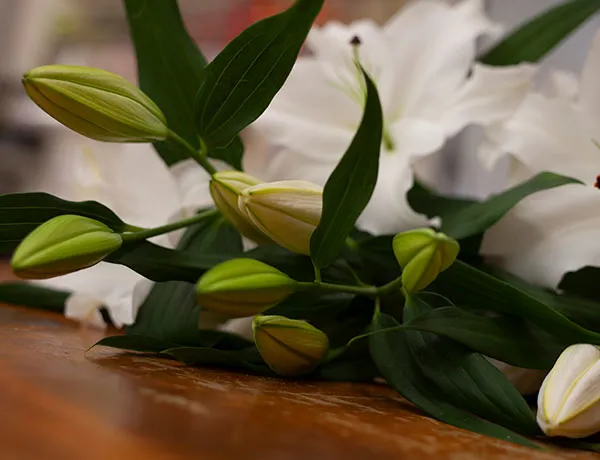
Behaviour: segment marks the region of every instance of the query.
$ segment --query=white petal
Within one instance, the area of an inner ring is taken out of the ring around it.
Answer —
[[[580,103],[585,113],[597,119],[600,118],[600,30],[595,36],[586,61],[582,74],[580,93]]]
[[[466,0],[450,6],[447,2],[434,0],[424,0],[410,3],[399,11],[385,26],[385,33],[393,47],[392,55],[397,77],[395,84],[396,94],[393,106],[401,108],[403,116],[414,116],[423,118],[436,119],[439,115],[441,109],[445,109],[463,82],[475,57],[477,37],[483,34],[497,34],[500,30],[484,14],[483,2],[479,0]]]
[[[383,154],[381,158],[377,184],[371,199],[369,203],[358,220],[357,225],[362,229],[374,234],[387,234],[427,226],[428,222],[426,218],[412,210],[406,198],[406,194],[413,184],[413,173],[407,158],[397,154],[391,155]]]
[[[35,281],[43,285],[72,292],[96,299],[106,307],[114,324],[118,327],[133,324],[136,312],[134,310],[132,301],[134,287],[143,277],[126,267],[102,262],[90,268],[47,280]]]
[[[541,93],[547,97],[563,99],[567,101],[574,102],[577,100],[579,94],[580,84],[577,77],[571,72],[560,70],[552,70],[542,83],[541,88]]]
[[[522,102],[526,95],[530,91],[535,70],[534,66],[526,64],[512,67],[503,67],[499,68],[476,64],[471,77],[458,93],[449,110],[444,113],[442,120],[448,136],[456,134],[466,126],[475,123],[484,125],[503,120],[511,116]]]
[[[444,145],[445,139],[445,134],[442,127],[438,124],[432,123],[424,119],[412,118],[407,117],[392,125],[389,132],[395,148],[393,152],[387,152],[382,148],[382,158],[389,156],[399,156],[409,160],[414,157],[418,157],[436,152]]]
[[[307,181],[324,186],[329,176],[337,164],[337,161],[325,162],[315,160],[310,157],[299,152],[288,149],[280,149],[274,156],[264,174],[265,178],[270,181],[281,180],[289,180],[298,179]]]
[[[512,154],[534,172],[550,171],[577,178],[592,185],[600,167],[600,156],[592,140],[594,133],[589,125],[590,121],[583,118],[569,102],[561,99],[549,99],[539,94],[530,94],[519,108],[513,117],[499,129],[495,127],[492,135],[488,135],[488,141],[495,141],[497,146],[480,152],[481,156],[492,153],[496,158],[500,151]],[[483,164],[489,164],[493,162],[491,158],[481,157]],[[578,161],[573,161],[575,154]]]
[[[481,251],[483,255],[490,257],[490,261],[527,281],[555,289],[566,272],[577,270],[585,266],[600,266],[600,246],[589,243],[596,241],[600,224],[600,191],[590,186],[569,185],[537,193],[523,200],[500,221],[485,234]]]
[[[103,305],[103,301],[96,297],[85,294],[75,293],[68,297],[65,303],[65,308],[64,313],[65,317],[76,321],[84,325],[99,329],[106,329],[106,324],[99,310]]]
[[[385,114],[391,107],[387,106],[391,99],[394,81],[394,68],[389,64],[393,58],[390,54],[389,41],[383,30],[373,20],[358,20],[346,26],[334,20],[321,28],[313,28],[307,39],[307,44],[316,57],[331,85],[346,93],[357,105],[362,105],[364,98],[364,91],[362,87],[361,78],[354,61],[356,52],[362,65],[377,85]],[[361,41],[357,48],[350,43],[356,37]]]
[[[177,163],[169,169],[177,185],[180,194],[181,206],[187,215],[193,215],[197,210],[213,206],[213,201],[209,191],[210,175],[193,159],[187,159]],[[226,163],[216,160],[211,160],[211,162],[218,171],[232,169]],[[170,218],[177,209],[172,208]]]

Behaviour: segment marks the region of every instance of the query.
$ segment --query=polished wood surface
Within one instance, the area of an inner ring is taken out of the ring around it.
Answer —
[[[215,370],[190,367],[171,361],[99,347],[86,352],[87,348],[103,336],[99,332],[82,329],[58,315],[5,306],[0,308],[0,460],[189,459],[325,460],[450,459],[527,459],[600,458],[600,455],[570,451],[534,451],[451,427],[425,416],[385,385],[294,381],[264,378]]]

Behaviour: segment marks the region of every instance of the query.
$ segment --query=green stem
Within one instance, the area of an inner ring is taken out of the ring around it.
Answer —
[[[348,293],[373,297],[377,297],[389,294],[397,290],[401,289],[401,279],[398,278],[383,286],[379,287],[367,285],[360,286],[342,285],[327,283],[317,280],[313,282],[299,282],[298,286],[305,289],[315,289],[332,292],[339,292]],[[315,275],[320,277],[320,273],[315,265]]]
[[[179,144],[189,151],[190,154],[212,177],[217,171],[207,159],[208,149],[205,142],[201,140],[201,149],[199,152],[183,138],[173,131],[169,131],[169,139]]]
[[[137,232],[129,233],[122,233],[121,235],[124,242],[128,243],[143,240],[166,233],[181,229],[202,221],[203,220],[218,213],[218,211],[211,209],[195,215],[189,218],[180,220],[166,225]]]
[[[321,275],[320,268],[316,265],[314,261],[312,261],[313,266],[314,270],[315,278],[315,283],[321,283]]]

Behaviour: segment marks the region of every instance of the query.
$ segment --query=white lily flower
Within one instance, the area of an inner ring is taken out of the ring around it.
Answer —
[[[512,169],[507,186],[511,186],[542,171],[548,171],[580,179],[585,185],[570,185],[537,193],[522,201],[485,235],[481,252],[491,261],[525,280],[555,289],[565,273],[587,266],[600,266],[600,247],[596,244],[600,222],[600,191],[595,187],[600,169],[600,150],[594,143],[600,139],[598,129],[600,125],[600,32],[596,36],[579,81],[564,72],[553,74],[543,90],[528,95],[512,117],[502,124],[487,130],[487,142],[482,149],[480,156],[483,163],[490,166],[507,153],[513,156]]]
[[[39,188],[65,199],[77,201],[94,200],[106,205],[127,223],[143,227],[153,227],[163,225],[172,220],[191,215],[199,209],[213,205],[208,188],[210,176],[191,160],[182,162],[169,169],[149,145],[136,144],[120,145],[84,141],[84,149],[76,149],[71,142],[56,149],[60,153],[52,159],[49,172]],[[113,323],[118,327],[133,324],[138,309],[144,299],[139,296],[133,302],[133,293],[137,284],[146,278],[123,266],[103,262],[89,269],[38,282],[46,286],[74,292],[67,300],[65,307],[65,316],[99,327],[105,325],[98,310],[102,305],[106,307]],[[165,235],[151,241],[172,248],[178,242],[170,235]],[[195,178],[192,184],[188,179],[191,175]]]
[[[563,352],[546,378],[538,395],[538,403],[537,420],[539,425],[548,436],[563,436],[573,438],[582,438],[597,433],[600,429],[600,348],[594,345],[578,344],[569,347]]]
[[[505,68],[491,68],[474,63],[477,37],[499,33],[499,28],[484,15],[482,0],[464,0],[451,5],[441,0],[423,0],[409,3],[381,28],[369,20],[361,20],[347,26],[334,22],[310,32],[306,43],[314,55],[300,58],[283,88],[255,125],[278,150],[266,173],[268,180],[301,179],[323,185],[350,143],[361,119],[365,96],[362,81],[353,61],[356,51],[361,62],[377,83],[383,107],[385,127],[377,186],[370,202],[359,221],[359,226],[374,233],[391,233],[427,225],[426,219],[412,210],[407,203],[406,194],[413,184],[413,164],[420,158],[438,151],[449,138],[471,123],[489,124],[510,115],[529,89],[534,67],[527,65]],[[361,43],[356,49],[352,41]]]

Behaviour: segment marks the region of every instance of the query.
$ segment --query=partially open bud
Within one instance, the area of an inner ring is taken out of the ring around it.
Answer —
[[[328,351],[329,343],[326,334],[305,321],[289,319],[281,316],[256,316],[253,321],[254,338],[256,346],[265,362],[273,371],[282,376],[296,376],[308,374],[315,369]]]
[[[424,289],[437,278],[440,273],[448,268],[454,263],[459,251],[459,245],[454,239],[430,229],[419,229],[400,233],[393,238],[393,248],[395,256],[402,268],[402,286],[410,294],[418,292]]]
[[[282,181],[278,182],[267,183],[254,186],[245,190],[240,197],[239,204],[240,209],[245,212],[253,224],[266,235],[281,246],[299,254],[310,255],[310,241],[312,234],[319,223],[322,210],[322,188],[309,182],[299,181]]]
[[[600,347],[586,344],[577,344],[569,347],[563,352],[544,381],[538,395],[538,401],[537,422],[547,436],[562,436],[572,438],[581,438],[597,433],[600,429]]]
[[[59,276],[95,265],[122,245],[122,240],[121,236],[103,223],[89,218],[76,215],[63,215],[54,218],[42,224],[33,231],[22,241],[13,254],[11,265],[14,273],[21,278],[30,279],[43,279]]]
[[[196,286],[197,302],[206,309],[230,317],[244,317],[251,316],[264,311],[282,301],[295,291],[298,283],[282,272],[262,262],[251,259],[233,259],[220,264],[209,270],[200,278]]]
[[[269,239],[253,225],[245,213],[240,210],[238,206],[239,197],[243,191],[250,187],[263,183],[260,180],[246,173],[237,171],[223,171],[214,174],[210,183],[210,192],[216,206],[227,220],[231,223],[245,236],[258,243],[268,243]]]
[[[165,117],[156,104],[137,87],[121,76],[100,69],[78,66],[48,65],[33,69],[24,75],[23,84],[28,95],[39,107],[62,124],[79,133],[92,139],[108,142],[152,142],[166,139],[169,131]]]

